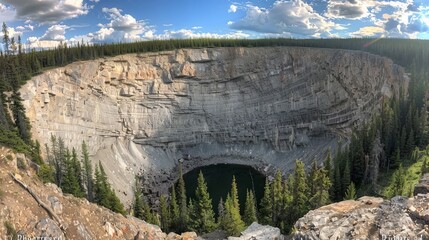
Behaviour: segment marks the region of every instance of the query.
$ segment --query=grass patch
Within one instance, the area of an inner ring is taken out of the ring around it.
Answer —
[[[413,163],[408,161],[404,162],[405,175],[403,176],[405,180],[405,184],[401,194],[404,196],[412,196],[414,189],[415,185],[418,184],[422,174],[422,167],[424,160],[429,161],[429,156],[427,150],[418,151],[418,157],[417,161]],[[389,197],[393,197],[393,185],[392,180],[394,171],[391,171],[385,175],[383,179],[386,179],[382,185],[385,186],[382,192],[383,195]]]

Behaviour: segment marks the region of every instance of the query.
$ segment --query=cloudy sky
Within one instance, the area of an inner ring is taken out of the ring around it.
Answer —
[[[278,37],[311,38],[346,37],[392,37],[429,39],[429,0],[423,0],[244,0],[87,0],[0,0],[0,23],[5,21],[12,36],[20,35],[24,43],[32,47],[54,47],[61,41],[71,44],[81,41],[97,43],[159,39],[208,37],[215,38],[255,38]]]

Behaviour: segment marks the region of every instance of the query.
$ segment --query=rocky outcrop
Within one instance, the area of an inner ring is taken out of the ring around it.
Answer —
[[[261,240],[270,240],[274,239],[278,240],[282,240],[285,238],[284,237],[281,233],[279,228],[274,227],[266,225],[261,225],[256,222],[253,222],[249,227],[242,232],[241,233],[240,237],[228,237],[228,240],[256,240],[254,239]]]
[[[94,162],[101,161],[113,185],[123,200],[131,200],[134,175],[140,174],[144,176],[144,183],[153,186],[147,192],[165,191],[177,177],[177,171],[173,171],[183,154],[191,156],[184,163],[184,172],[196,167],[215,163],[228,162],[251,165],[269,172],[275,168],[287,171],[293,167],[292,161],[299,158],[309,160],[322,158],[329,147],[336,149],[337,142],[348,135],[350,127],[367,119],[380,108],[381,100],[398,92],[401,86],[407,87],[407,79],[402,68],[394,64],[388,59],[362,52],[341,50],[280,47],[261,48],[231,48],[185,49],[165,52],[128,55],[74,63],[62,68],[53,69],[31,79],[20,91],[32,126],[32,135],[43,144],[49,143],[51,134],[63,138],[68,146],[79,149],[84,139],[89,146]]]
[[[315,210],[311,211],[297,221],[295,227],[294,239],[318,239],[322,240],[327,239],[429,239],[429,194],[420,194],[412,198],[395,197],[390,200],[384,200],[380,198],[370,197],[363,197],[355,201],[353,200],[345,201],[325,206]]]
[[[429,174],[424,174],[419,181],[419,182],[414,188],[414,195],[423,194],[429,193]]]

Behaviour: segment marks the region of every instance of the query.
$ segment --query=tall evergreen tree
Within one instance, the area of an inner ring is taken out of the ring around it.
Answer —
[[[296,160],[296,162],[294,174],[294,179],[292,193],[293,198],[292,205],[292,211],[293,211],[292,215],[295,220],[302,216],[309,210],[307,202],[308,200],[308,188],[307,181],[305,173],[305,167],[303,162],[298,160]]]
[[[177,202],[176,191],[174,187],[172,187],[171,192],[170,208],[171,224],[170,224],[172,228],[177,231],[178,223],[179,223],[180,213],[179,206]]]
[[[139,184],[137,176],[136,177],[135,185],[134,196],[133,213],[134,217],[141,219],[143,219],[144,215],[143,208],[143,203],[141,187]]]
[[[283,186],[282,175],[279,169],[276,173],[273,184],[272,183],[273,194],[272,192],[273,198],[273,208],[272,221],[274,225],[278,225],[277,224],[279,220],[279,217],[282,211],[283,207]]]
[[[248,226],[254,222],[257,222],[257,215],[256,204],[253,192],[248,190],[247,189],[246,198],[245,207],[243,219],[246,225]]]
[[[186,230],[187,226],[187,222],[189,218],[188,214],[187,205],[187,200],[185,184],[183,177],[182,168],[182,164],[180,164],[179,167],[179,171],[178,192],[178,196],[179,214],[180,216],[178,220],[178,226],[179,232],[182,232]]]
[[[10,41],[8,28],[5,22],[4,21],[2,27],[3,37],[3,41],[5,54],[8,55],[9,49],[9,47]]]
[[[160,215],[161,229],[165,232],[169,232],[170,224],[170,210],[168,204],[167,199],[165,195],[161,195],[160,200]]]
[[[198,222],[196,230],[200,233],[205,233],[213,231],[216,227],[216,225],[212,203],[212,199],[210,197],[204,177],[201,170],[198,177],[198,183],[197,188],[195,193],[196,197],[196,215]]]
[[[225,229],[225,208],[223,200],[223,198],[221,198],[218,204],[218,217],[217,222],[220,229]]]
[[[94,184],[93,175],[92,164],[90,160],[89,155],[88,149],[86,144],[84,140],[82,143],[82,152],[83,172],[83,181],[86,188],[87,198],[90,202],[94,201]]]
[[[350,184],[351,182],[351,176],[350,171],[349,162],[347,159],[346,161],[342,177],[342,193],[340,197],[342,197],[344,193]]]
[[[225,203],[225,225],[224,227],[226,232],[231,236],[236,236],[245,228],[245,224],[242,220],[240,214],[240,209],[236,207],[236,205],[234,199],[232,198],[230,193],[228,193]]]
[[[273,225],[272,218],[273,220],[273,205],[271,189],[268,179],[267,178],[265,182],[264,193],[262,200],[261,198],[260,207],[260,220],[261,224],[268,225]]]
[[[97,168],[96,166],[95,176],[94,193],[94,199],[96,203],[118,213],[125,214],[124,207],[115,193],[108,182],[107,176],[100,161]]]

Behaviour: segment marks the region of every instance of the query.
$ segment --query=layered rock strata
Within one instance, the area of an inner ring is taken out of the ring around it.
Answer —
[[[121,199],[130,201],[135,174],[143,175],[146,183],[157,188],[149,191],[164,191],[177,176],[176,166],[183,155],[189,156],[184,163],[185,172],[197,166],[230,162],[251,165],[266,171],[277,168],[287,171],[293,168],[293,161],[299,158],[306,160],[321,159],[329,148],[336,149],[337,142],[348,137],[350,127],[368,119],[379,109],[383,98],[392,96],[408,83],[404,70],[389,59],[357,51],[288,47],[267,47],[263,48],[231,48],[185,49],[155,53],[133,54],[74,63],[62,68],[53,69],[31,79],[21,90],[28,116],[31,120],[33,136],[43,144],[49,143],[51,134],[63,138],[67,146],[79,149],[83,140],[89,145],[94,162],[102,162],[115,188],[123,192]]]

